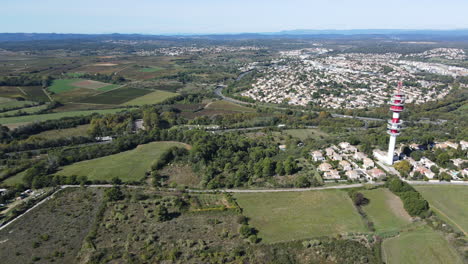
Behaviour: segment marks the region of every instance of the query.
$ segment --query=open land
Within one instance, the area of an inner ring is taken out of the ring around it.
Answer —
[[[106,180],[108,181],[115,177],[119,178],[123,181],[138,181],[143,178],[153,162],[158,159],[162,152],[174,146],[186,147],[184,144],[173,142],[154,142],[143,145],[139,145],[136,149],[104,157],[86,161],[79,162],[65,167],[57,173],[58,175],[69,176],[75,175],[80,176],[86,176],[90,180]]]
[[[463,263],[455,251],[449,244],[442,235],[426,227],[421,227],[419,229],[402,233],[396,237],[387,239],[383,241],[384,260],[389,264],[396,264],[403,263],[411,264],[428,263],[435,264],[439,263],[441,264],[448,263],[459,264]]]
[[[371,221],[372,221],[377,232],[396,231],[410,224],[411,222],[411,218],[405,210],[402,202],[399,197],[390,192],[388,189],[378,188],[379,189],[362,191],[365,197],[370,201],[368,205],[363,206],[363,209]]]
[[[468,190],[467,186],[435,186],[429,185],[427,186],[416,186],[416,189],[422,194],[424,198],[428,200],[432,209],[441,217],[446,220],[455,227],[466,234],[468,233]]]
[[[136,98],[124,103],[124,105],[147,105],[159,103],[167,99],[175,96],[179,94],[175,93],[164,91],[155,91]]]
[[[239,193],[234,195],[239,204],[244,210],[244,214],[251,219],[250,223],[259,230],[259,236],[267,243],[324,236],[350,232],[363,232],[366,230],[362,221],[346,192],[342,191],[311,191],[309,192],[255,193]]]

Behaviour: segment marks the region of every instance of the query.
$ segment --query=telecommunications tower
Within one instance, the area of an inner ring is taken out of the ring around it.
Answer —
[[[393,112],[392,119],[388,121],[388,130],[387,132],[390,136],[389,146],[388,150],[387,163],[391,165],[394,160],[394,154],[396,142],[396,139],[399,134],[402,127],[402,122],[400,119],[400,114],[404,109],[405,94],[401,90],[402,86],[402,82],[399,82],[397,91],[393,95],[390,102],[391,105],[389,110]]]

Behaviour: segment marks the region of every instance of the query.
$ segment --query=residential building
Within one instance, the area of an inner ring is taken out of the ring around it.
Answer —
[[[360,178],[359,173],[355,170],[348,170],[350,171],[346,171],[345,174],[348,178],[353,180],[358,179]]]
[[[343,160],[339,162],[339,164],[343,169],[343,170],[347,171],[352,170],[351,164],[347,161]]]
[[[369,158],[364,158],[363,160],[363,164],[364,168],[367,168],[365,169],[372,167],[376,166],[375,165],[373,160]]]
[[[328,163],[323,163],[319,165],[318,168],[320,171],[324,172],[332,170],[334,168]]]
[[[323,178],[327,180],[334,180],[339,179],[341,178],[338,171],[336,170],[332,170],[324,172]]]
[[[321,152],[319,151],[315,151],[311,152],[312,159],[316,162],[318,161],[322,161],[325,160],[325,159]]]

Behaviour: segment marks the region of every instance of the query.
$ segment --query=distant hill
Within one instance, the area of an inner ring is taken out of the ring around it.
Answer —
[[[276,32],[250,33],[228,34],[185,34],[163,35],[125,34],[69,34],[47,33],[0,33],[0,42],[18,42],[44,40],[50,41],[57,40],[71,40],[75,39],[86,40],[108,40],[112,39],[117,40],[162,40],[167,39],[171,40],[182,39],[216,39],[220,40],[239,39],[256,39],[289,38],[344,39],[355,39],[382,38],[408,40],[429,40],[452,41],[468,41],[468,29],[450,30],[415,30],[393,29],[363,29],[341,30],[323,30],[301,29],[295,30],[288,30]]]

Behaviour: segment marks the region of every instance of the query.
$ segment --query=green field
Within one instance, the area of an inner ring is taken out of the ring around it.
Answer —
[[[65,167],[56,174],[60,175],[69,176],[73,175],[82,176],[87,176],[89,180],[105,180],[110,181],[113,177],[118,177],[123,181],[137,181],[141,179],[145,176],[145,172],[149,170],[151,165],[159,156],[164,151],[173,146],[185,146],[184,144],[175,142],[154,142],[143,145],[139,145],[136,149],[104,157],[86,161],[79,162]]]
[[[175,96],[179,94],[165,91],[155,91],[140,97],[136,98],[125,103],[123,104],[126,105],[139,105],[154,104],[159,103],[167,99]]]
[[[254,193],[236,193],[235,196],[239,204],[244,210],[244,214],[250,218],[250,223],[259,230],[259,235],[265,243],[294,240],[352,232],[365,232],[366,229],[362,220],[351,201],[346,192],[335,190],[328,190],[326,191],[290,192]]]
[[[302,140],[305,140],[306,138],[323,137],[327,136],[328,134],[318,129],[310,128],[312,129],[288,129],[284,130],[284,133],[288,134],[294,137],[296,137]]]
[[[75,88],[78,88],[72,84],[79,81],[83,81],[83,79],[62,79],[58,80],[54,80],[52,84],[52,85],[47,88],[48,90],[57,94],[75,89]]]
[[[7,98],[0,97],[0,109],[9,109],[18,107],[22,107],[27,104],[36,104],[35,102],[29,101],[20,101],[14,100]]]
[[[0,117],[3,116],[12,116],[17,115],[21,113],[25,113],[32,114],[38,112],[47,108],[48,106],[47,104],[43,104],[43,105],[36,106],[24,108],[19,109],[15,110],[8,111],[6,112],[0,113]]]
[[[219,100],[217,101],[212,102],[208,104],[207,104],[205,108],[211,110],[221,110],[230,111],[249,112],[253,112],[256,110],[249,107],[244,106],[229,102],[223,100]]]
[[[102,92],[106,92],[117,88],[120,86],[116,84],[111,84],[109,85],[95,89]]]
[[[84,103],[105,104],[122,104],[133,99],[143,96],[152,92],[149,90],[134,88],[118,88],[120,89],[115,89],[108,92],[103,93],[93,96],[82,99],[80,102]]]
[[[79,88],[92,89],[103,92],[111,90],[116,88],[120,85],[112,84],[108,84],[100,82],[81,79],[77,78],[72,78],[74,79],[65,79],[55,80],[52,85],[48,88],[48,90],[53,92],[56,94],[58,94],[69,91]],[[91,82],[90,84],[86,85],[78,85],[79,82],[83,82],[83,81],[87,82]]]
[[[466,236],[468,233],[468,186],[444,186],[427,185],[423,186],[414,186],[430,204],[431,208],[440,216],[450,224],[464,232]]]
[[[16,186],[14,185],[23,183],[23,177],[26,171],[22,171],[24,172],[21,172],[8,178],[2,182],[1,183],[6,185],[9,186]]]
[[[158,67],[150,67],[148,68],[144,68],[140,69],[140,72],[148,73],[160,71],[165,69],[164,68]]]
[[[61,129],[51,130],[45,131],[35,135],[31,136],[31,138],[37,138],[54,139],[77,136],[88,136],[87,132],[90,126],[91,125],[88,124],[84,125],[80,125],[76,127]]]
[[[421,263],[434,264],[438,263],[442,264],[449,263],[451,264],[462,263],[462,261],[455,251],[444,238],[443,236],[427,227],[423,226],[416,230],[402,233],[396,237],[384,240],[382,245],[383,249],[385,263],[390,264],[398,264],[402,263],[409,264],[417,264]]]
[[[378,188],[379,189],[362,191],[365,197],[369,199],[370,203],[368,205],[362,206],[365,212],[371,221],[372,221],[377,232],[397,231],[411,223],[411,218],[405,210],[399,197],[390,192],[388,189]]]
[[[20,123],[37,122],[49,120],[59,119],[63,117],[83,116],[90,115],[94,113],[106,114],[111,113],[115,113],[120,111],[124,111],[126,109],[106,109],[102,110],[95,110],[79,111],[75,111],[55,113],[36,115],[32,115],[12,117],[8,117],[0,118],[0,124],[13,124]]]

